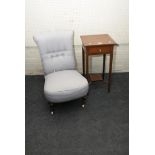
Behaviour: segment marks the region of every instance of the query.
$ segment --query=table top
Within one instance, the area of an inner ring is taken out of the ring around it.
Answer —
[[[107,34],[99,34],[97,35],[84,35],[80,36],[81,39],[84,46],[89,46],[104,45],[119,45]]]

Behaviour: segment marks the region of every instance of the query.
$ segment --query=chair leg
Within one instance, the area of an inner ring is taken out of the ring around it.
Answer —
[[[82,106],[81,104],[82,108],[84,108],[87,102],[88,94],[86,96],[82,97]]]
[[[54,104],[53,103],[49,103],[50,107],[50,114],[53,115],[54,115]]]

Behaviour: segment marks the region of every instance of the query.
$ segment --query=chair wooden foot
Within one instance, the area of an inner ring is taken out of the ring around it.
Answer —
[[[54,115],[54,104],[53,103],[49,103],[50,107],[50,114],[53,115]]]
[[[82,106],[81,104],[82,108],[85,108],[85,106],[87,102],[88,95],[87,95],[83,97],[82,98]]]

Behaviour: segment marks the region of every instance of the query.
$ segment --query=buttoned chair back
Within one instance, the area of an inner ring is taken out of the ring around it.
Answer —
[[[71,70],[76,69],[75,54],[73,46],[73,31],[60,31],[58,32],[52,32],[44,34],[37,35],[33,37],[34,41],[35,41],[39,48],[41,58],[45,75],[58,71],[67,70]]]

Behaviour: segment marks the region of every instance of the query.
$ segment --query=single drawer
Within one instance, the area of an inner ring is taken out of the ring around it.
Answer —
[[[95,54],[93,55],[98,54],[102,54],[106,53],[104,54],[113,52],[113,46],[108,46],[110,45],[106,46],[108,45],[104,46],[95,46],[87,47],[87,50],[88,54],[93,54],[91,55]]]

